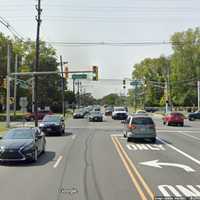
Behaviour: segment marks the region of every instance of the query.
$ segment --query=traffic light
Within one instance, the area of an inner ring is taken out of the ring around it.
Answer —
[[[97,66],[93,66],[93,81],[98,81],[99,77],[98,76],[98,67]]]
[[[126,89],[126,80],[124,78],[123,83],[123,89]]]
[[[65,67],[64,70],[64,78],[67,79],[69,78],[69,72],[68,67]]]

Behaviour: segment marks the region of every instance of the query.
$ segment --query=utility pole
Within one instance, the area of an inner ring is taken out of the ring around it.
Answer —
[[[80,108],[80,81],[78,79],[78,89],[77,98],[78,104],[78,108]]]
[[[62,56],[60,56],[60,59],[61,73],[62,82],[61,80],[62,89],[62,111],[64,118],[65,116],[65,99],[64,92],[65,90],[64,81],[65,83],[64,78],[63,63]]]
[[[40,26],[42,21],[41,20],[41,11],[42,13],[41,4],[41,0],[38,0],[38,5],[36,5],[37,14],[36,19],[37,23],[37,27],[36,44],[36,53],[35,58],[36,56],[35,62],[35,66],[34,71],[37,72],[39,67],[40,59]],[[34,84],[34,106],[35,122],[35,127],[39,126],[38,125],[38,91],[37,93],[38,89],[37,87],[38,85],[38,79],[37,75],[34,75],[33,86]]]
[[[137,89],[137,83],[135,86],[134,99],[134,107],[135,113],[137,110],[137,95],[136,97]]]
[[[168,81],[165,81],[165,111],[167,114],[168,110],[169,99],[168,96]]]
[[[198,100],[198,112],[200,109],[200,81],[197,82],[197,86]]]
[[[15,75],[14,84],[14,117],[16,117],[16,112],[17,98],[17,75]],[[15,58],[15,73],[17,73],[18,69],[18,55],[16,55]]]
[[[7,91],[6,106],[6,124],[7,128],[10,128],[10,44],[8,44],[7,47],[7,78],[6,76],[7,80]]]

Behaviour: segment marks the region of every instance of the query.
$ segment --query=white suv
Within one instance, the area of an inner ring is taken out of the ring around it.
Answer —
[[[117,120],[123,120],[127,119],[128,114],[125,108],[123,107],[114,107],[114,111],[112,113],[112,119]]]

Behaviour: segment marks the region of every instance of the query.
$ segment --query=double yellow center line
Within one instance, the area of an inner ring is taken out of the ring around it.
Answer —
[[[154,198],[154,195],[150,188],[149,187],[146,183],[144,179],[138,171],[133,163],[129,157],[116,136],[111,136],[113,142],[120,157],[134,185],[138,193],[141,198],[141,200],[149,200],[149,198],[147,198],[147,196],[144,191],[144,189],[149,196],[151,200],[155,199]]]

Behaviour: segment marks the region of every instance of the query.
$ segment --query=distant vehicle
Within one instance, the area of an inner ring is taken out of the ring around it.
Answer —
[[[169,125],[167,126],[172,125],[177,125],[184,126],[184,118],[185,118],[183,114],[178,112],[173,112],[171,113],[170,113],[164,116],[163,119],[163,124],[165,125]]]
[[[36,162],[38,158],[39,155],[45,152],[46,142],[45,136],[43,132],[38,128],[15,128],[17,129],[12,129],[7,132],[2,139],[0,143],[0,160],[1,162],[22,161],[28,160]]]
[[[42,120],[44,117],[44,116],[48,115],[52,115],[54,113],[50,111],[38,111],[37,116],[38,120]],[[35,120],[35,115],[36,117],[35,113],[27,113],[25,117],[26,122],[27,121],[31,121]]]
[[[133,115],[134,116],[130,116],[126,119],[124,123],[124,137],[127,137],[127,141],[131,141],[133,139],[150,139],[154,144],[156,141],[156,130],[154,122],[153,122],[152,118],[151,118],[147,116]]]
[[[103,114],[101,112],[97,111],[92,111],[89,116],[89,122],[103,122]]]
[[[106,107],[105,111],[105,115],[108,116],[112,116],[113,108],[114,107]]]
[[[142,110],[139,110],[134,114],[139,115],[146,115],[147,117],[148,113],[146,111]]]
[[[199,120],[200,118],[200,111],[195,111],[197,112],[191,113],[188,115],[188,119],[191,121]]]
[[[76,111],[73,115],[74,120],[75,119],[79,119],[84,118],[85,114],[83,110],[80,110]]]
[[[117,120],[125,120],[127,118],[128,114],[125,108],[123,107],[114,107],[114,109],[112,113],[112,119]]]
[[[94,111],[100,112],[101,111],[101,107],[100,106],[96,106],[93,108],[93,112]]]
[[[40,130],[44,132],[46,135],[53,134],[61,135],[65,133],[65,123],[64,118],[60,115],[46,115],[43,119],[41,123],[39,125]]]
[[[158,111],[158,109],[153,107],[145,107],[145,111],[148,112],[154,113],[154,112]]]

